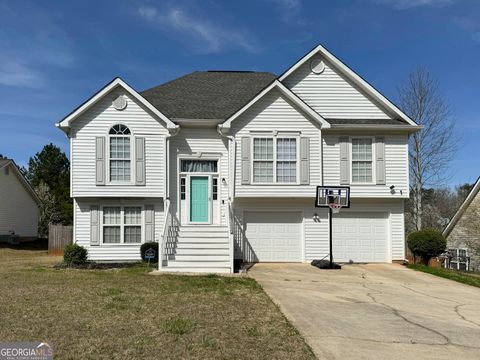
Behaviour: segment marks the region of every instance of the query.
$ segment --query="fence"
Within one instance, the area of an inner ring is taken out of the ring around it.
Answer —
[[[63,253],[65,246],[72,243],[73,235],[73,226],[53,225],[49,225],[48,248],[48,255],[63,255]]]

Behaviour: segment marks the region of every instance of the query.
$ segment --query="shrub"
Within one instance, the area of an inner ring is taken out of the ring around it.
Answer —
[[[414,256],[420,256],[424,264],[428,265],[428,262],[431,257],[437,256],[445,250],[446,246],[446,240],[444,236],[439,232],[435,230],[431,229],[425,229],[420,231],[412,232],[408,237],[407,242],[410,249],[413,252]]]
[[[140,249],[142,261],[147,261],[149,260],[145,259],[145,252],[149,249],[151,248],[155,250],[155,255],[154,259],[150,259],[151,262],[158,262],[158,257],[159,247],[157,242],[149,242],[142,244]]]
[[[87,263],[88,259],[88,253],[87,249],[83,247],[76,244],[70,244],[65,247],[64,252],[64,263],[68,265],[81,265]]]

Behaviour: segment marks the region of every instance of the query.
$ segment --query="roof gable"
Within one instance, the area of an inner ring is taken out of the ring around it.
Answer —
[[[78,107],[57,124],[55,125],[64,131],[68,131],[72,122],[76,120],[80,115],[84,113],[94,105],[101,99],[115,89],[121,87],[160,119],[165,122],[168,129],[175,129],[178,127],[173,122],[138,93],[121,79],[117,77],[105,86],[90,98]]]
[[[405,114],[396,106],[386,98],[377,90],[342,62],[321,45],[318,45],[287,70],[279,77],[280,81],[285,82],[290,75],[307,63],[307,61],[318,55],[323,59],[343,77],[357,87],[367,96],[371,99],[387,112],[392,114],[395,117],[405,122],[406,124],[416,126],[417,124]]]
[[[40,199],[34,190],[29,183],[25,178],[13,160],[9,159],[0,159],[0,170],[4,169],[8,167],[12,170],[21,184],[29,194],[35,202],[39,205],[41,204],[41,200]]]
[[[444,230],[443,233],[444,236],[447,237],[455,227],[458,222],[466,211],[475,198],[480,195],[478,195],[480,191],[480,176],[476,182],[472,189],[463,202],[449,223]]]
[[[164,113],[171,119],[209,119],[224,120],[237,111],[263,89],[274,81],[277,75],[266,72],[220,71],[197,71],[150,89],[140,92],[151,104]]]
[[[223,130],[227,130],[231,128],[231,123],[237,119],[246,111],[261,99],[269,93],[274,89],[278,90],[280,93],[292,102],[297,106],[307,115],[314,121],[318,123],[321,128],[329,128],[330,124],[320,115],[312,109],[304,102],[287,88],[283,84],[277,80],[276,80],[264,89],[246,104],[231,116],[223,123],[219,125],[219,128]]]

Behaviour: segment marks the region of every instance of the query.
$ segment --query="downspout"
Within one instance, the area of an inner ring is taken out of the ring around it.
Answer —
[[[177,125],[172,129],[168,129],[169,133],[166,135],[165,140],[165,180],[164,195],[164,199],[170,201],[169,180],[170,176],[169,165],[169,142],[170,138],[176,136],[180,131],[180,127],[181,126]]]
[[[228,147],[229,161],[229,177],[228,181],[229,189],[229,199],[232,206],[234,201],[235,181],[236,159],[235,153],[236,151],[236,144],[234,136],[230,135],[226,135],[222,133],[223,125],[219,124],[216,128],[217,132],[221,137],[225,138],[230,141],[232,146],[230,148],[230,142]]]

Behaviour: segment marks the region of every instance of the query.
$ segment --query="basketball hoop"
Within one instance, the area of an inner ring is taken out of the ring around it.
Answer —
[[[340,212],[340,210],[342,207],[342,205],[337,203],[329,203],[328,206],[331,210],[332,208],[332,213],[336,214]]]

